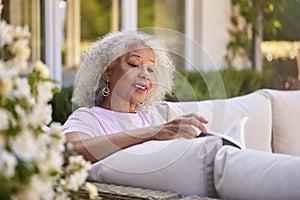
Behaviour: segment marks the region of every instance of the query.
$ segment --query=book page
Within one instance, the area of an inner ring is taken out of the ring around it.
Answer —
[[[248,121],[248,117],[244,116],[237,119],[223,132],[225,133],[220,133],[210,130],[208,130],[208,134],[206,135],[212,135],[223,138],[233,143],[242,149],[245,149],[246,147],[245,141],[246,135],[246,129]],[[207,134],[202,134],[202,132],[199,136],[204,136]]]

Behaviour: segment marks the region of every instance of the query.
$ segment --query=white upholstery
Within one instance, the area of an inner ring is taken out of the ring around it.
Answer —
[[[170,141],[152,141],[130,147],[124,150],[119,151],[108,157],[94,164],[89,176],[89,180],[131,186],[178,192],[187,195],[212,196],[216,196],[216,192],[214,188],[213,175],[213,164],[215,155],[217,151],[221,146],[221,140],[211,135],[210,137],[198,138],[190,140],[184,139],[178,139]]]
[[[215,159],[214,168],[215,186],[219,194],[222,199],[264,200],[300,199],[300,191],[298,187],[300,184],[300,172],[299,168],[300,164],[300,157],[292,156],[284,154],[271,154],[267,152],[252,150],[241,150],[228,146],[223,146],[218,152]]]
[[[289,91],[267,90],[263,90],[270,95],[272,104],[273,120],[272,118],[273,126],[273,151],[276,153],[283,153],[293,155],[300,156],[300,91]]]

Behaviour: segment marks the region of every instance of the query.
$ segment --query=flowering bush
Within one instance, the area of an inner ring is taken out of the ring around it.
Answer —
[[[28,61],[30,54],[29,41],[30,35],[28,27],[14,27],[0,19],[0,199],[72,199],[75,192],[84,187],[92,192],[90,196],[92,199],[97,193],[94,186],[90,184],[84,184],[91,164],[87,162],[80,156],[70,155],[67,160],[63,158],[66,154],[64,143],[65,139],[60,130],[60,125],[56,123],[52,123],[48,129],[42,125],[51,123],[51,114],[52,110],[48,102],[52,98],[55,87],[54,82],[49,79],[49,70],[40,60],[31,65]],[[0,15],[2,9],[1,0],[0,2]]]

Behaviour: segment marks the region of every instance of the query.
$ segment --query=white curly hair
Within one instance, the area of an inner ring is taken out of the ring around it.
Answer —
[[[101,105],[104,99],[104,98],[101,92],[106,83],[102,77],[103,72],[121,56],[128,53],[130,47],[136,43],[145,45],[153,50],[156,64],[155,77],[155,85],[154,87],[145,100],[143,107],[146,108],[152,104],[163,100],[166,94],[171,92],[173,84],[173,75],[175,70],[175,66],[167,49],[163,42],[157,39],[153,36],[142,32],[134,31],[121,31],[108,34],[90,46],[83,55],[80,66],[75,77],[74,89],[72,101],[74,103],[78,106],[91,107],[97,105]],[[138,105],[136,109],[141,109]]]

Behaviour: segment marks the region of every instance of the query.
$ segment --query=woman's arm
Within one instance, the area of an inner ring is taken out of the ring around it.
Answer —
[[[67,143],[72,143],[75,151],[80,154],[84,156],[85,159],[91,162],[95,162],[102,159],[111,154],[121,149],[125,148],[151,140],[168,140],[181,137],[186,138],[195,138],[197,134],[195,130],[192,126],[199,128],[203,133],[207,132],[203,124],[208,122],[204,118],[196,114],[189,114],[173,120],[167,123],[161,125],[153,126],[126,131],[114,134],[93,137],[85,133],[79,132],[70,132],[66,133],[66,139]]]
[[[103,136],[99,136],[93,137],[85,133],[79,132],[70,132],[66,134],[66,141],[73,144],[73,147],[76,152],[84,156],[85,159],[91,162],[95,162],[102,159],[111,154],[121,149],[137,144],[151,140],[151,137],[145,137],[133,136],[130,134],[124,132],[113,134]],[[143,130],[137,129],[131,132],[132,134],[139,133]]]

